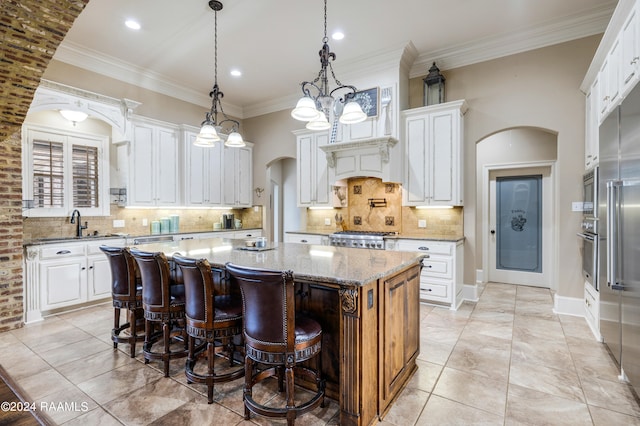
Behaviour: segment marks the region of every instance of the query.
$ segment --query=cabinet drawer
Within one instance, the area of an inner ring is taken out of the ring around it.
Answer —
[[[323,238],[328,238],[321,235],[313,234],[287,234],[285,238],[286,243],[287,242],[301,243],[308,244],[314,244],[319,245],[323,244]]]
[[[421,240],[398,240],[396,246],[396,250],[401,251],[417,251],[429,254],[449,256],[453,254],[454,244],[452,243],[427,241]]]
[[[102,254],[102,251],[100,249],[101,246],[118,247],[124,247],[126,241],[123,239],[113,239],[111,240],[105,240],[93,242],[87,244],[87,254],[89,255],[98,254]]]
[[[421,282],[420,289],[420,298],[426,300],[430,300],[451,303],[451,294],[450,290],[451,286],[443,283],[443,284],[428,282],[430,283]]]
[[[437,257],[431,257],[423,260],[423,264],[422,275],[428,277],[435,277],[440,278],[449,279],[453,278],[453,259],[444,257],[443,258]]]
[[[68,245],[53,245],[49,247],[43,247],[40,251],[40,259],[51,259],[67,257],[76,256],[83,256],[85,253],[85,244],[70,244]]]

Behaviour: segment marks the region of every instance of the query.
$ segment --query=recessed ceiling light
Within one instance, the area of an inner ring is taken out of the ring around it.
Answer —
[[[345,35],[340,31],[336,31],[332,34],[332,38],[335,40],[341,40],[343,39]]]
[[[140,23],[134,20],[130,19],[129,19],[125,21],[125,25],[129,28],[135,30],[139,30],[141,27]]]
[[[235,77],[239,77],[243,74],[242,73],[240,70],[236,69],[232,69],[230,72],[231,75]]]

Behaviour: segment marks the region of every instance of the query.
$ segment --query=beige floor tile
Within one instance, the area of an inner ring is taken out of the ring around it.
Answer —
[[[93,399],[100,404],[104,404],[130,392],[134,391],[163,377],[163,374],[154,369],[148,368],[141,362],[135,362],[109,371],[78,384],[78,387]]]
[[[486,336],[503,339],[511,340],[513,335],[513,318],[509,321],[496,321],[479,317],[474,314],[469,321],[464,330],[466,332],[478,335]]]
[[[130,425],[145,425],[155,421],[189,402],[195,402],[199,395],[186,387],[179,384],[169,378],[161,378],[144,386],[144,387],[122,396],[104,405],[105,409],[107,410],[119,420],[125,424]]]
[[[639,417],[640,415],[640,407],[636,401],[632,389],[628,384],[620,382],[616,382],[594,378],[582,377],[582,385],[588,404],[604,408],[621,413]]]
[[[507,400],[507,407],[505,419],[505,425],[521,425],[525,424],[534,425],[550,424],[557,425],[586,425],[591,423],[591,419],[589,410],[586,404],[515,385],[510,385]]]
[[[553,368],[571,371],[575,371],[574,361],[572,357],[566,342],[560,341],[549,341],[536,339],[532,341],[526,342],[514,339],[512,347],[512,353],[513,359],[523,363],[533,363]]]
[[[56,369],[69,380],[76,385],[107,372],[124,365],[139,362],[135,359],[131,359],[128,355],[111,348],[103,352],[92,355],[85,358],[80,361],[76,361],[64,364]]]
[[[425,407],[417,421],[415,426],[421,426],[434,425],[438,426],[453,425],[459,426],[476,425],[503,425],[503,416],[495,414],[476,408],[465,405],[433,394],[429,399]]]
[[[421,337],[420,348],[420,352],[418,356],[419,360],[433,363],[441,365],[445,365],[456,343],[445,344],[443,343],[429,342]]]
[[[469,406],[487,411],[497,415],[503,415],[506,403],[507,389],[507,384],[506,380],[496,380],[457,370],[451,368],[445,367],[434,389],[432,394],[440,396]]]
[[[591,406],[589,407],[594,426],[606,426],[617,425],[636,426],[640,426],[640,417],[631,416],[595,406]]]
[[[412,377],[407,384],[407,388],[413,388],[428,392],[432,391],[443,369],[442,365],[432,363],[424,361],[418,359],[416,362],[418,368],[416,372]]]
[[[48,396],[62,394],[76,387],[62,375],[54,369],[50,368],[33,375],[27,376],[21,379],[17,380],[18,385],[29,395],[32,401],[39,401],[44,399]],[[42,383],[46,384],[44,387]]]
[[[78,417],[90,411],[98,408],[98,404],[76,387],[71,387],[65,391],[49,395],[37,402],[42,408],[41,410],[53,420],[57,424],[61,424]]]
[[[83,359],[88,356],[107,351],[113,347],[94,337],[88,337],[88,338],[49,350],[45,351],[39,351],[38,353],[46,362],[55,367],[71,362],[78,361],[82,362]]]
[[[407,387],[401,393],[390,409],[384,417],[384,420],[393,424],[400,425],[410,425],[415,424],[425,405],[430,394],[421,390]]]
[[[510,385],[516,385],[563,398],[585,403],[585,399],[579,378],[573,370],[561,370],[537,364],[514,358],[512,361],[509,379]]]
[[[158,426],[163,425],[171,426],[176,425],[236,425],[243,421],[244,417],[216,403],[210,405],[205,402],[193,402],[187,403],[170,412],[162,417],[150,423],[150,425]]]

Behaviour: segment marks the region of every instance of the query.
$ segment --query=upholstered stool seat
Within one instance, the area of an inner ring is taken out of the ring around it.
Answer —
[[[249,421],[251,413],[272,418],[287,418],[287,425],[294,425],[297,417],[314,409],[319,406],[324,406],[325,383],[321,376],[321,353],[322,331],[320,324],[313,319],[295,312],[295,285],[292,271],[280,271],[242,267],[227,262],[226,269],[230,276],[238,282],[242,293],[243,309],[243,334],[245,341],[245,385],[243,395],[245,410],[245,419]],[[286,392],[286,405],[282,407],[267,406],[259,403],[253,399],[253,387],[262,381],[274,376],[278,378],[279,390]],[[306,383],[315,383],[316,391],[310,398],[296,405],[295,400],[295,378],[304,378]],[[298,363],[308,360],[315,360],[315,369]]]
[[[112,302],[114,309],[114,323],[111,334],[114,349],[118,347],[118,343],[128,343],[130,347],[130,357],[135,358],[136,342],[144,340],[144,334],[137,335],[138,322],[143,320],[142,297],[142,289],[141,282],[135,261],[128,248],[101,246],[100,250],[107,256],[110,266],[112,289]],[[125,324],[120,324],[121,309],[126,309],[128,320]],[[129,328],[129,335],[120,334]]]
[[[165,378],[169,376],[169,364],[171,360],[187,356],[186,343],[186,337],[184,341],[184,349],[175,351],[171,350],[172,333],[185,336],[184,326],[185,310],[185,293],[183,285],[171,285],[169,264],[165,255],[161,252],[147,252],[131,249],[132,254],[136,261],[142,278],[142,306],[144,311],[145,325],[145,339],[143,349],[145,364],[152,360],[162,360]],[[153,323],[159,323],[162,327],[162,334],[163,352],[153,351],[152,347],[157,338],[153,331]]]
[[[242,347],[236,348],[233,338],[242,334],[242,302],[239,297],[232,295],[216,295],[211,267],[206,259],[199,260],[187,258],[177,255],[173,255],[173,260],[177,267],[181,269],[184,282],[186,301],[186,330],[189,337],[189,351],[185,369],[186,378],[189,383],[201,383],[207,385],[208,397],[208,403],[213,403],[213,390],[215,384],[234,380],[243,376],[245,372],[244,365],[234,369],[236,352],[243,353]],[[229,369],[216,369],[215,361],[217,353],[226,352],[229,362]],[[207,359],[207,367],[206,372],[195,372],[196,362],[203,354]],[[207,349],[201,354],[197,353],[197,340],[203,341]]]

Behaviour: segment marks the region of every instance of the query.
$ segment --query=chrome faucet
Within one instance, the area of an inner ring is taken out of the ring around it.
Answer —
[[[81,223],[81,217],[80,213],[76,208],[72,213],[70,221],[71,224],[76,224],[76,237],[82,237],[82,231],[83,229],[87,229],[89,223],[85,221],[84,227]]]

